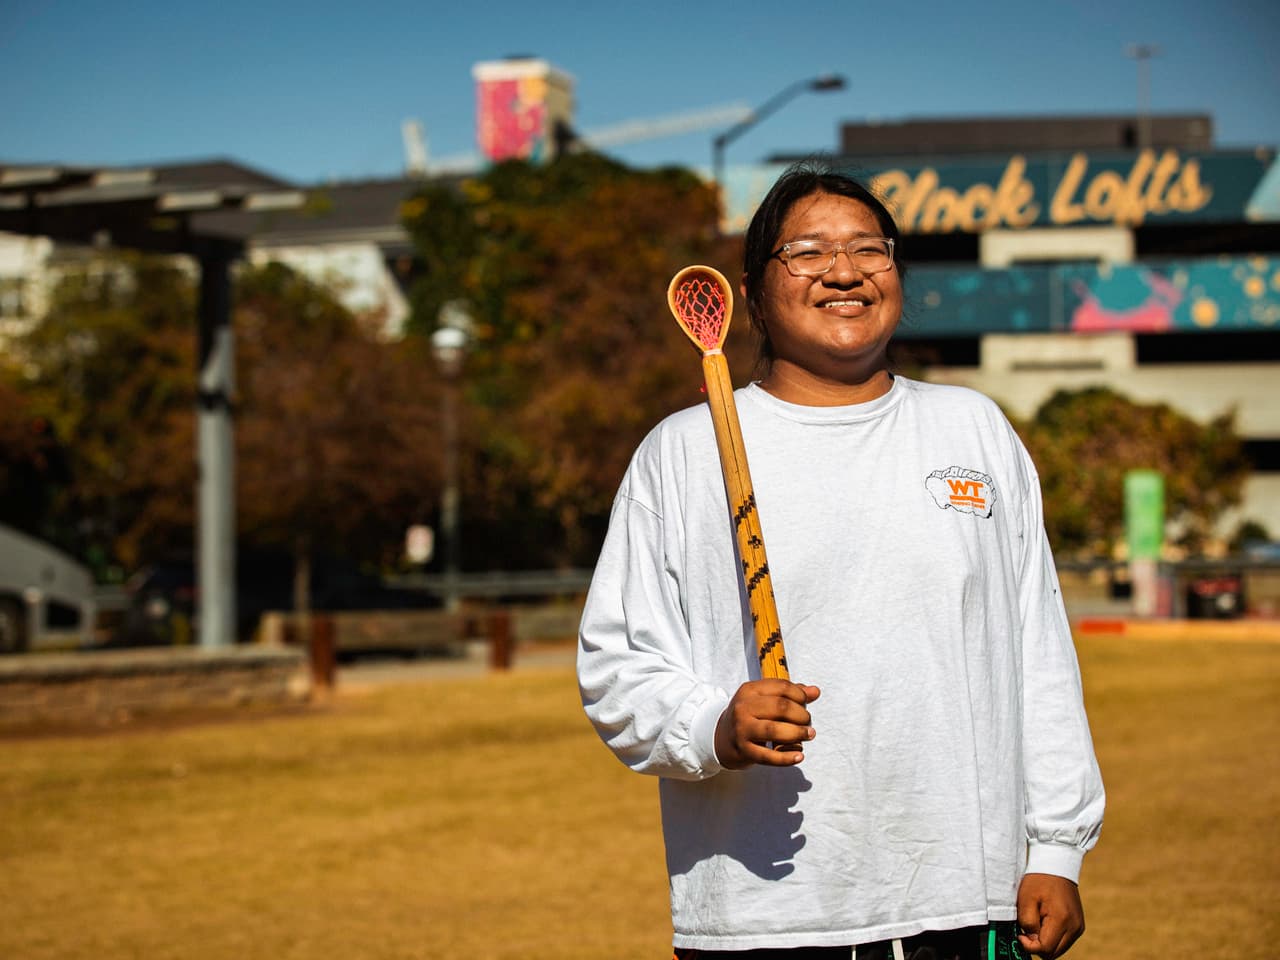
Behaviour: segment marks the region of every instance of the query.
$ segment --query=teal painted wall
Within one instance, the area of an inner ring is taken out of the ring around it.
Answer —
[[[903,233],[947,234],[1048,226],[1127,225],[1200,222],[1221,223],[1280,220],[1280,162],[1271,150],[1190,152],[1169,149],[1136,151],[1084,151],[1067,154],[1016,154],[970,158],[941,156],[922,164],[919,159],[861,158],[856,163],[834,159],[833,164],[873,187],[890,205]],[[770,164],[728,168],[722,188],[726,232],[743,232],[752,213],[785,165]]]
[[[994,332],[1121,331],[1150,333],[1243,330],[1280,330],[1280,258],[1258,256],[1144,263],[1124,266],[1067,265],[1013,267],[1005,270],[915,265],[908,274],[905,317],[898,334],[901,338],[981,335]]]

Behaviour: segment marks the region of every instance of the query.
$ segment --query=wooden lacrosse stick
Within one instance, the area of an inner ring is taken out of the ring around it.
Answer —
[[[702,354],[702,367],[727,496],[733,517],[762,676],[768,678],[789,678],[768,563],[728,368],[722,349],[729,328],[733,299],[728,282],[717,269],[695,264],[678,272],[669,285],[667,303],[682,329]]]

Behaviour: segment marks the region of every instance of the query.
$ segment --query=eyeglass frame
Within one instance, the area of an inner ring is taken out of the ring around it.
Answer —
[[[837,257],[843,252],[859,272],[867,276],[872,276],[892,269],[895,263],[895,240],[889,237],[877,236],[859,236],[846,241],[831,241],[816,239],[795,240],[786,242],[770,254],[770,258],[778,258],[792,276],[812,278],[824,276],[834,268]],[[795,243],[833,243],[830,261],[826,268],[818,273],[798,273],[793,270],[789,248]],[[867,241],[879,241],[885,243],[888,249],[888,265],[878,270],[868,272],[858,267],[849,250],[850,246]]]

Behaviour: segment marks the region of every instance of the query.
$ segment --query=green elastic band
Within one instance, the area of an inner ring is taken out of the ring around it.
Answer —
[[[996,930],[994,924],[990,924],[988,934],[987,960],[996,960]]]

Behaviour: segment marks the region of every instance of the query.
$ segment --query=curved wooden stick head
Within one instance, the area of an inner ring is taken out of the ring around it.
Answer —
[[[668,294],[669,307],[684,332],[704,354],[720,350],[725,340],[730,322],[733,301],[731,289],[725,277],[713,267],[694,265],[685,268],[676,274],[669,285]]]

